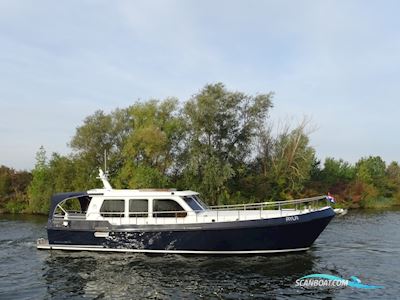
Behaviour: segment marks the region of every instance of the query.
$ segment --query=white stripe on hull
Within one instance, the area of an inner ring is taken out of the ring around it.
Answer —
[[[303,248],[288,249],[272,250],[256,250],[234,251],[207,251],[185,250],[161,250],[139,249],[125,249],[109,248],[105,248],[101,246],[95,246],[73,245],[70,246],[66,245],[55,245],[43,244],[41,245],[37,245],[37,249],[42,250],[59,250],[82,251],[90,251],[113,252],[126,252],[141,253],[176,254],[223,254],[221,255],[232,254],[238,255],[243,254],[258,254],[279,253],[294,252],[301,251],[305,251],[309,249],[309,247]]]

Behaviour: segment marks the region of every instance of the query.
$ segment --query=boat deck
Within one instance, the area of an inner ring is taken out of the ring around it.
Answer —
[[[292,217],[301,215],[316,211],[330,208],[330,206],[298,209],[291,208],[272,210],[266,210],[261,208],[255,209],[230,210],[222,209],[209,209],[199,212],[188,212],[182,215],[182,211],[168,211],[168,217],[164,216],[159,212],[157,217],[151,214],[143,218],[143,213],[139,213],[137,216],[133,215],[128,216],[126,215],[120,214],[113,216],[103,217],[98,214],[70,214],[62,216],[56,216],[56,219],[68,222],[69,221],[102,221],[107,220],[110,224],[118,226],[123,225],[145,225],[184,224],[195,224],[244,221],[264,219],[271,219],[285,217]]]

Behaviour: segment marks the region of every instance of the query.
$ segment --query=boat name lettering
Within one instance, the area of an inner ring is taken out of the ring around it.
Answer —
[[[299,219],[299,217],[297,216],[287,216],[286,219],[287,222],[296,221],[300,220]]]

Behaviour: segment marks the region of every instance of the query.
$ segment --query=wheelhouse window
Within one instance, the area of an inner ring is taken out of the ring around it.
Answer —
[[[72,198],[65,200],[57,205],[55,213],[59,215],[63,215],[66,213],[70,214],[71,213],[80,213],[81,211],[80,203],[79,202],[78,198]]]
[[[105,199],[102,204],[100,211],[101,216],[106,217],[123,217],[125,209],[125,204],[124,206],[125,201],[121,199]]]
[[[129,202],[129,216],[132,217],[148,217],[148,199],[130,199]]]
[[[89,197],[80,197],[78,198],[68,198],[57,205],[53,215],[56,217],[64,216],[67,214],[69,218],[76,217],[84,217],[87,211],[91,198]]]
[[[183,200],[196,212],[205,210],[197,200],[194,196],[182,196]]]
[[[199,195],[192,195],[192,197],[204,208],[202,209],[207,209],[208,207],[206,203],[201,199]]]
[[[169,199],[154,199],[153,202],[153,217],[161,218],[164,217],[186,217],[187,213],[186,212],[175,200]]]

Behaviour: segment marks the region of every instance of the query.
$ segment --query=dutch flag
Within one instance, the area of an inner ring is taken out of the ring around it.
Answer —
[[[336,201],[334,197],[328,192],[328,196],[327,194],[326,199],[330,201],[330,202],[334,204],[335,202],[336,204]]]

